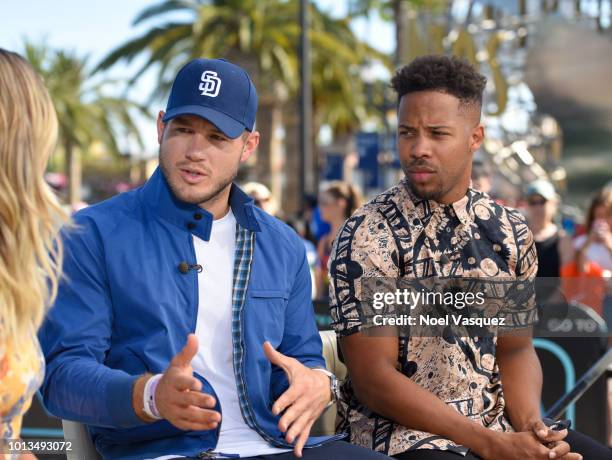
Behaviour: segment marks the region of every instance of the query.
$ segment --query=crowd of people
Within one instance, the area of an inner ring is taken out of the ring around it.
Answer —
[[[74,213],[70,221],[42,177],[57,134],[57,120],[45,85],[24,58],[0,49],[0,435],[3,440],[19,438],[22,417],[39,387],[46,408],[57,417],[87,424],[91,438],[103,459],[256,458],[260,460],[316,459],[452,459],[458,454],[467,459],[609,459],[611,450],[560,421],[541,418],[542,372],[529,333],[469,338],[448,331],[442,336],[369,335],[361,303],[367,277],[422,279],[430,277],[500,277],[531,285],[536,277],[598,279],[601,291],[568,291],[573,300],[590,306],[609,320],[612,259],[612,188],[599,191],[588,210],[584,234],[570,238],[555,221],[560,198],[551,183],[539,180],[527,186],[525,215],[499,203],[477,187],[490,187],[483,174],[471,180],[472,159],[486,135],[480,120],[485,79],[471,64],[452,56],[424,56],[399,69],[391,81],[398,98],[398,150],[405,179],[366,203],[352,184],[336,181],[324,185],[304,216],[291,222],[293,230],[279,220],[276,200],[263,184],[234,184],[238,169],[258,147],[260,135],[255,129],[258,93],[246,70],[223,59],[192,59],[176,74],[166,108],[156,118],[160,165],[144,186]],[[328,300],[332,322],[349,373],[342,383],[326,368],[311,299]],[[537,318],[535,296],[515,302],[510,295],[506,300],[518,319],[508,327],[528,332]],[[337,403],[338,433],[311,437],[311,427],[327,407]],[[31,453],[12,452],[7,458],[32,459]]]

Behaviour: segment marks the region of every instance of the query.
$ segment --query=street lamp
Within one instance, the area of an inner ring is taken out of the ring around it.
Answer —
[[[314,187],[314,170],[312,146],[312,100],[311,77],[310,42],[308,34],[310,21],[309,12],[309,0],[300,0],[300,25],[301,27],[300,36],[300,107],[300,202],[302,208],[304,198],[307,194],[315,192]]]

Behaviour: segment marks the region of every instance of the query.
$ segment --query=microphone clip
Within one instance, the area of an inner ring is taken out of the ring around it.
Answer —
[[[202,265],[198,264],[189,264],[185,261],[183,261],[179,263],[177,267],[180,273],[185,274],[187,274],[190,270],[194,270],[198,273],[202,273],[203,269]]]

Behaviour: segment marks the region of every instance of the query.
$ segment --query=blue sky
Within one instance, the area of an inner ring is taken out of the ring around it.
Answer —
[[[138,13],[151,4],[158,4],[159,0],[21,0],[1,1],[0,26],[0,47],[19,52],[22,52],[24,39],[37,43],[46,43],[51,47],[76,51],[80,55],[90,55],[90,63],[95,64],[112,49],[130,38],[138,35],[151,27],[151,20],[137,27],[132,27],[131,23]],[[371,45],[385,52],[391,52],[394,47],[394,35],[392,26],[375,17],[368,21],[364,20],[357,21],[354,25],[354,29],[358,35],[370,41]],[[140,121],[147,147],[146,155],[153,155],[156,149],[153,122]],[[316,0],[320,7],[335,15],[342,15],[347,11],[346,1],[331,0]],[[153,83],[153,74],[148,74],[143,77],[129,97],[139,99],[139,94],[148,95]],[[125,77],[130,76],[135,65],[129,67],[118,63],[109,74],[113,77]],[[371,33],[375,28],[376,34]]]
[[[14,1],[2,2],[2,14],[0,20],[0,46],[15,50],[20,49],[24,37],[35,40],[45,40],[51,45],[91,53],[96,57],[103,56],[106,51],[148,27],[132,28],[131,23],[136,14],[147,6],[159,2],[152,0],[106,0],[102,1],[62,0],[49,1],[43,0]],[[372,44],[386,51],[393,49],[393,33],[390,26],[374,19],[370,26],[376,26],[378,39]],[[320,6],[335,15],[342,15],[347,10],[346,1],[316,0]],[[354,27],[362,36],[368,32],[366,21],[362,21]]]

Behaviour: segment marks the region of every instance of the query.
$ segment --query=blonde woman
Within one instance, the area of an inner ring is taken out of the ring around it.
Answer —
[[[57,119],[50,97],[41,79],[26,61],[17,54],[0,49],[0,441],[19,438],[22,418],[30,406],[32,398],[42,381],[44,372],[44,361],[36,336],[36,332],[44,316],[45,308],[56,295],[62,257],[62,246],[56,230],[68,219],[43,178],[48,159],[56,143],[57,131]],[[5,452],[4,458],[16,458]],[[28,454],[19,458],[34,458]]]

